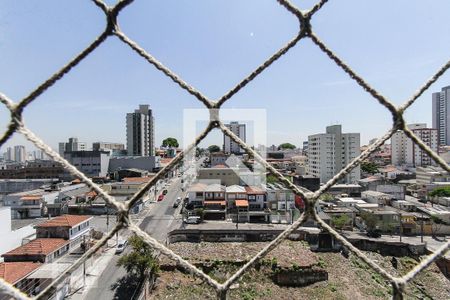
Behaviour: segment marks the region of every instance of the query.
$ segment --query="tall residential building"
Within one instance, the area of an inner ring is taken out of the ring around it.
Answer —
[[[441,92],[437,92],[432,94],[432,128],[438,130],[438,140],[440,145],[450,145],[450,86],[442,88]]]
[[[224,134],[224,138],[223,151],[227,153],[240,154],[244,152],[242,148],[228,136]],[[246,125],[244,124],[239,124],[239,122],[232,122],[229,124],[225,124],[225,126],[242,140],[246,143]]]
[[[404,165],[413,167],[422,166],[435,165],[435,162],[410,139],[406,135],[403,131],[398,131],[391,137],[391,160],[393,165],[400,166]],[[435,152],[438,151],[439,138],[437,129],[427,128],[426,124],[422,123],[410,124],[407,126],[413,133]]]
[[[324,183],[328,181],[355,158],[360,155],[360,133],[342,133],[341,125],[326,126],[326,133],[312,135],[308,137],[308,165],[307,169],[309,174],[320,179],[320,183]],[[360,179],[360,167],[356,166],[341,182],[349,183],[353,183]]]
[[[126,118],[127,149],[128,156],[155,156],[154,131],[154,119],[151,108],[150,110],[148,105],[139,105],[139,109],[137,109],[132,113],[127,113]]]
[[[18,145],[14,146],[14,161],[21,163],[25,162],[27,158],[27,154],[25,148],[25,146],[21,145]]]
[[[12,147],[8,147],[6,152],[4,154],[4,160],[7,161],[14,161],[15,159],[14,155],[14,151]]]
[[[79,151],[87,151],[87,146],[85,142],[79,142],[77,137],[70,137],[67,142],[68,143],[64,142],[59,143],[59,154],[62,156],[64,156],[64,152]]]

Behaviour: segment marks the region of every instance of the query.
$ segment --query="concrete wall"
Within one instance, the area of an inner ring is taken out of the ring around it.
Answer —
[[[23,239],[28,238],[34,236],[36,232],[32,225],[29,225],[16,230],[11,230],[11,213],[10,208],[3,207],[5,208],[0,208],[0,235],[1,239],[0,246],[0,255],[22,245]]]

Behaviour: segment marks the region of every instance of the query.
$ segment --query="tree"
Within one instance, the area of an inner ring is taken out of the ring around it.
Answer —
[[[179,144],[176,138],[171,137],[167,137],[169,138],[164,139],[162,143],[162,146],[165,147],[171,147],[178,148],[179,146]]]
[[[367,228],[367,231],[372,231],[376,229],[378,221],[377,217],[373,214],[368,212],[362,212],[360,216],[364,221],[365,224]]]
[[[348,224],[350,220],[350,217],[344,214],[340,216],[333,216],[331,220],[332,225],[336,228],[340,230],[342,230],[344,226]]]
[[[372,162],[371,162],[366,161],[361,163],[361,170],[366,173],[370,174],[374,174],[379,172],[378,168],[376,164]]]
[[[278,148],[279,150],[288,149],[295,149],[296,147],[296,146],[290,143],[283,143],[281,144],[280,144]]]
[[[117,265],[125,268],[128,273],[134,275],[138,278],[142,280],[146,277],[145,276],[151,273],[157,273],[158,269],[159,269],[157,261],[153,253],[153,249],[140,237],[136,235],[132,235],[128,240],[129,243],[132,248],[131,252],[124,255],[117,261]]]
[[[333,201],[334,199],[333,195],[329,193],[325,193],[323,194],[318,198],[321,200],[327,202]]]
[[[221,150],[221,148],[219,146],[215,145],[211,145],[208,147],[208,151],[211,153],[216,152],[220,152]]]
[[[431,197],[450,197],[450,187],[440,187],[435,189],[428,194]]]

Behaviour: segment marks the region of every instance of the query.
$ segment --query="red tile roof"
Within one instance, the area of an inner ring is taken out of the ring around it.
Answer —
[[[250,194],[265,194],[266,192],[265,190],[259,187],[255,186],[246,186],[245,188],[247,193]]]
[[[91,218],[91,216],[81,215],[62,215],[49,220],[44,222],[36,226],[36,228],[47,227],[73,227]]]
[[[31,201],[38,200],[42,200],[42,196],[38,195],[25,195],[27,196],[22,196],[20,199],[20,200],[25,201]]]
[[[28,243],[24,245],[14,249],[2,255],[2,257],[10,256],[25,255],[47,255],[57,250],[70,242],[66,240],[58,238],[39,238],[34,240],[33,240]]]
[[[235,202],[237,207],[247,207],[249,206],[248,201],[249,200],[236,200]]]
[[[145,183],[149,182],[152,178],[153,177],[126,177],[121,180],[125,183]]]
[[[20,280],[25,277],[40,266],[41,266],[41,263],[29,262],[4,262],[0,264],[0,277],[9,283],[14,284]]]

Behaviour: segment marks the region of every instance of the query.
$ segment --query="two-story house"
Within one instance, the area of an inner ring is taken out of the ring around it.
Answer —
[[[247,197],[247,192],[243,186],[235,185],[230,186],[226,187],[226,197],[228,212],[228,217],[234,221],[243,222],[249,222],[249,213],[248,215],[249,207],[249,203]]]
[[[24,245],[23,245],[3,254],[2,256],[5,262],[16,262],[25,261],[46,263],[50,263],[64,254],[69,251],[69,241],[65,239],[61,238],[37,238]]]
[[[226,213],[226,207],[225,194],[226,190],[225,186],[218,184],[211,184],[206,186],[204,190],[204,200],[203,204],[204,212],[204,219],[224,220]]]
[[[28,279],[27,277],[37,270],[42,264],[35,262],[2,262],[0,265],[0,278],[1,278],[23,292],[29,296],[33,293],[35,286],[35,279]],[[10,297],[0,291],[0,299],[10,299]]]
[[[90,222],[92,218],[91,216],[79,215],[63,215],[59,216],[35,226],[36,230],[36,234],[37,238],[60,238],[69,241],[70,249],[75,249],[85,238],[86,240],[89,238],[91,229]]]

